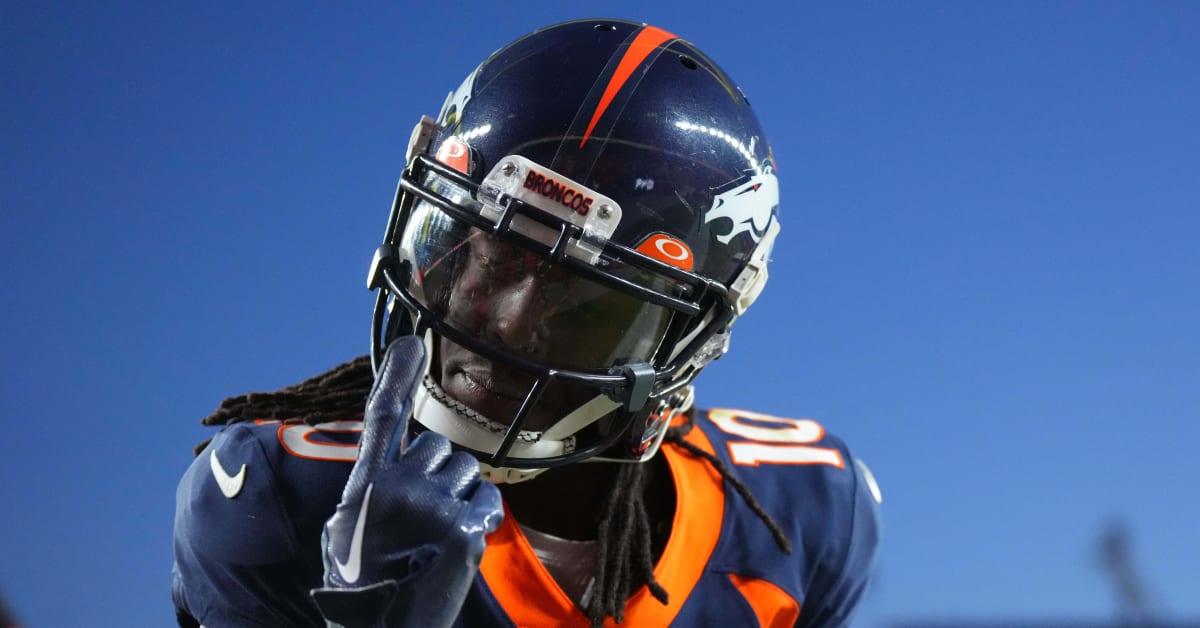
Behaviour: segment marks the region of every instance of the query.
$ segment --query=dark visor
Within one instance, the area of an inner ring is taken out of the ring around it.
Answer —
[[[401,255],[414,264],[408,292],[454,328],[505,350],[518,351],[553,368],[603,372],[617,364],[650,362],[660,345],[671,315],[671,311],[580,276],[567,267],[458,220],[424,201],[416,204],[400,243]],[[674,287],[671,279],[603,257],[599,262],[609,272],[644,287],[670,294]],[[455,191],[434,183],[441,193],[451,197]]]

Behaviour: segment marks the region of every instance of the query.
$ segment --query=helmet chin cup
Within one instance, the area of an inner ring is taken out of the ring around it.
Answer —
[[[658,425],[645,439],[647,444],[641,457],[635,460],[607,457],[602,454],[588,458],[584,462],[642,463],[651,459],[658,451],[672,421],[677,417],[691,409],[694,404],[694,387],[689,385],[674,394],[667,400],[660,403],[657,410],[651,416]],[[494,467],[481,461],[480,466],[481,478],[494,484],[513,484],[533,479],[549,469],[545,468],[530,468]]]

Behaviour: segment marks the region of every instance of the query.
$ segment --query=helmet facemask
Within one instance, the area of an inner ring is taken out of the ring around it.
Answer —
[[[376,306],[374,355],[381,355],[381,340],[412,332],[426,336],[433,359],[415,404],[417,428],[434,429],[496,470],[491,479],[527,479],[533,470],[600,456],[605,460],[642,461],[654,454],[671,417],[681,409],[687,385],[699,370],[692,357],[712,333],[727,326],[732,314],[725,286],[606,240],[622,214],[618,204],[529,160],[514,156],[501,161],[480,185],[422,154],[416,154],[402,178],[385,243],[377,252],[370,285],[382,289]],[[580,194],[590,199],[586,214],[599,214],[602,205],[610,226],[597,226],[576,208]],[[517,183],[501,189],[496,181]]]

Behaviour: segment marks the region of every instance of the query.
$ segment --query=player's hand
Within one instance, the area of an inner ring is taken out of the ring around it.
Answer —
[[[449,442],[441,435],[428,431],[406,444],[407,426],[414,392],[424,372],[425,356],[423,340],[409,335],[392,342],[384,355],[382,367],[367,402],[359,454],[335,514],[328,520],[323,531],[324,588],[313,590],[313,596],[329,623],[354,628],[361,626],[449,626],[456,617],[478,568],[485,546],[485,535],[499,527],[503,514],[499,492],[494,485],[480,480],[478,462],[466,452],[452,452]]]

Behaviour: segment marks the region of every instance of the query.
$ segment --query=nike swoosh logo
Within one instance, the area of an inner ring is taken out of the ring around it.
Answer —
[[[355,527],[349,550],[349,554],[345,563],[335,556],[335,563],[340,575],[347,584],[353,584],[360,578],[363,539],[370,497],[373,489],[373,483],[369,483],[366,490]]]
[[[236,475],[230,476],[225,470],[220,462],[214,449],[210,454],[210,465],[213,474],[220,489],[224,496],[231,499],[235,497],[239,494],[243,487],[247,469],[247,467],[244,463]]]

